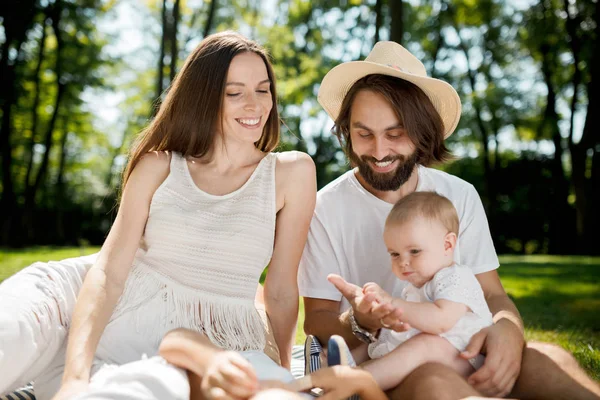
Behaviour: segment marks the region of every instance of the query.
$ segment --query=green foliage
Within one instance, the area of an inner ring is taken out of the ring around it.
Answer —
[[[577,94],[574,110],[581,115],[574,121],[580,125],[592,88],[592,58],[597,41],[595,6],[593,2],[552,0],[539,0],[525,8],[519,2],[456,0],[421,0],[403,3],[403,44],[421,59],[430,75],[446,80],[456,88],[462,100],[462,119],[447,143],[463,160],[445,168],[474,183],[484,199],[497,245],[505,251],[555,251],[548,238],[552,229],[565,232],[553,240],[569,242],[576,240],[575,215],[582,212],[581,192],[590,197],[589,204],[594,203],[594,150],[599,141],[596,133],[584,153],[584,190],[574,187],[571,149],[579,137],[569,138],[571,119],[570,103]],[[19,84],[11,118],[12,173],[18,205],[22,206],[39,170],[46,149],[43,142],[53,116],[58,89],[56,63],[59,58],[57,38],[52,25],[52,7],[64,6],[60,20],[61,56],[64,61],[60,80],[66,86],[51,134],[52,140],[48,167],[35,199],[39,213],[58,213],[68,210],[71,216],[88,214],[101,223],[95,237],[103,238],[128,149],[135,136],[148,124],[157,91],[157,57],[161,38],[171,35],[172,20],[163,32],[161,19],[162,1],[127,2],[92,0],[82,3],[54,0],[47,2],[34,1],[37,12],[20,51],[16,73]],[[180,59],[184,58],[201,39],[204,31],[238,30],[268,47],[274,64],[282,125],[281,151],[294,149],[308,152],[316,162],[318,186],[322,187],[349,168],[337,140],[329,131],[333,124],[318,104],[317,95],[322,77],[337,64],[366,57],[376,36],[381,40],[389,39],[393,13],[390,1],[318,0],[279,0],[271,3],[255,0],[181,1],[177,38]],[[106,27],[106,23],[125,12],[137,19],[130,29],[143,35],[142,43],[130,52],[116,51],[128,35]],[[543,212],[565,214],[559,224],[535,210],[533,186],[554,200]],[[119,98],[119,117],[107,122],[97,98]],[[525,230],[510,230],[505,222],[535,214]],[[524,167],[528,179],[539,179],[544,185],[530,185],[522,179],[512,179]],[[594,252],[593,248],[582,249],[568,245],[572,252]],[[576,72],[581,74],[576,93],[573,88]],[[175,1],[166,0],[166,9],[171,12]],[[212,5],[217,5],[212,21],[208,16]],[[554,100],[548,96],[548,88],[554,89]],[[169,73],[165,73],[164,87],[168,87]],[[562,179],[566,182],[560,189],[555,183]],[[164,71],[169,71],[167,50]],[[28,176],[31,154],[34,166]],[[33,111],[38,86],[40,95]],[[29,243],[41,243],[33,237]],[[38,55],[43,43],[42,59]]]

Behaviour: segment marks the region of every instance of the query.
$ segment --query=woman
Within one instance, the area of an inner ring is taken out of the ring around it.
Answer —
[[[268,263],[264,299],[283,367],[289,367],[298,306],[297,269],[314,207],[316,190],[314,162],[307,155],[295,152],[271,153],[280,138],[273,70],[263,48],[235,33],[227,32],[207,37],[187,59],[153,121],[133,146],[123,178],[122,195],[118,214],[98,257],[83,281],[70,323],[68,343],[53,343],[55,354],[43,353],[43,371],[35,362],[31,365],[37,374],[22,372],[13,381],[34,380],[38,399],[105,398],[187,398],[189,389],[184,372],[158,358],[142,359],[143,355],[156,356],[162,337],[173,328],[187,328],[203,334],[214,344],[225,349],[254,352],[259,359],[265,343],[263,323],[254,306],[257,283],[263,269]],[[23,333],[38,329],[34,322],[44,326],[42,335],[69,325],[67,313],[60,306],[67,290],[54,291],[48,305],[5,309],[4,304],[16,304],[14,293],[20,281],[17,276],[14,283],[8,280],[0,294],[4,316],[0,315],[0,321],[27,321],[12,326],[22,339],[2,341],[3,350],[28,346]],[[37,274],[69,289],[80,275],[63,277],[47,267]]]

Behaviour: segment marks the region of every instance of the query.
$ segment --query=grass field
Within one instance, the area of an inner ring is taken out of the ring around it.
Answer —
[[[596,380],[600,380],[600,258],[556,256],[502,256],[501,261],[500,276],[507,291],[518,307],[526,324],[526,336],[528,340],[536,340],[558,344],[572,353],[582,365]],[[0,249],[0,282],[25,266],[37,261],[59,260],[65,258],[94,253],[98,248],[58,248],[38,247],[33,249],[17,250]],[[301,304],[296,343],[303,343],[302,323],[304,316],[303,308]]]

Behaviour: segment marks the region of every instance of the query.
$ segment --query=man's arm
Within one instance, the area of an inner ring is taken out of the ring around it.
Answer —
[[[341,302],[314,298],[304,297],[305,313],[304,331],[308,334],[315,335],[321,343],[326,343],[331,335],[336,334],[342,336],[351,348],[357,347],[362,342],[356,338],[352,332],[350,321],[350,310],[340,313]],[[372,301],[365,299],[362,288],[356,285],[347,282],[339,276],[331,274],[327,278],[349,302],[353,310],[356,321],[360,326],[374,334],[382,328],[381,319],[395,310],[394,306],[388,303],[374,310]]]
[[[483,351],[487,355],[484,365],[476,372],[469,377],[468,381],[474,388],[486,395],[501,397],[509,393],[520,373],[522,354],[525,343],[523,332],[523,322],[517,309],[506,293],[500,281],[497,271],[494,270],[476,275],[485,295],[489,307],[494,319],[494,325],[484,329],[474,336],[462,356],[466,358],[471,358]]]
[[[348,312],[339,313],[341,302],[307,297],[304,297],[304,307],[305,311],[304,330],[306,334],[311,334],[317,337],[321,343],[327,343],[329,337],[335,334],[342,336],[350,348],[356,347],[362,343],[353,334],[350,325]]]

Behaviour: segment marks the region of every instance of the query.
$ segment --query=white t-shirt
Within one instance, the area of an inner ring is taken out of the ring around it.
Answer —
[[[368,282],[375,282],[391,294],[397,279],[392,272],[390,258],[383,240],[383,233],[385,221],[393,205],[378,198],[369,192],[360,184],[355,175],[355,170],[351,170],[318,191],[316,206],[307,241],[300,264],[298,276],[300,296],[338,301],[342,300],[341,311],[347,310],[349,304],[335,287],[327,281],[327,275],[334,272],[349,282],[362,286]],[[475,275],[498,268],[499,263],[493,244],[483,206],[475,188],[464,180],[435,169],[418,166],[418,182],[416,191],[434,191],[448,198],[457,209],[460,226],[455,258],[456,264],[469,266]]]
[[[480,284],[469,267],[454,265],[442,269],[435,274],[433,278],[419,289],[408,282],[401,290],[398,284],[392,296],[410,302],[433,302],[444,299],[457,303],[465,304],[469,309],[457,322],[451,329],[439,335],[445,338],[459,351],[464,351],[472,338],[478,331],[493,324],[492,315],[487,304]],[[383,329],[377,341],[369,345],[369,355],[372,359],[381,357],[390,352],[398,346],[421,332],[416,327],[404,332],[395,332],[387,329]],[[483,360],[472,361],[476,368],[481,365]]]

